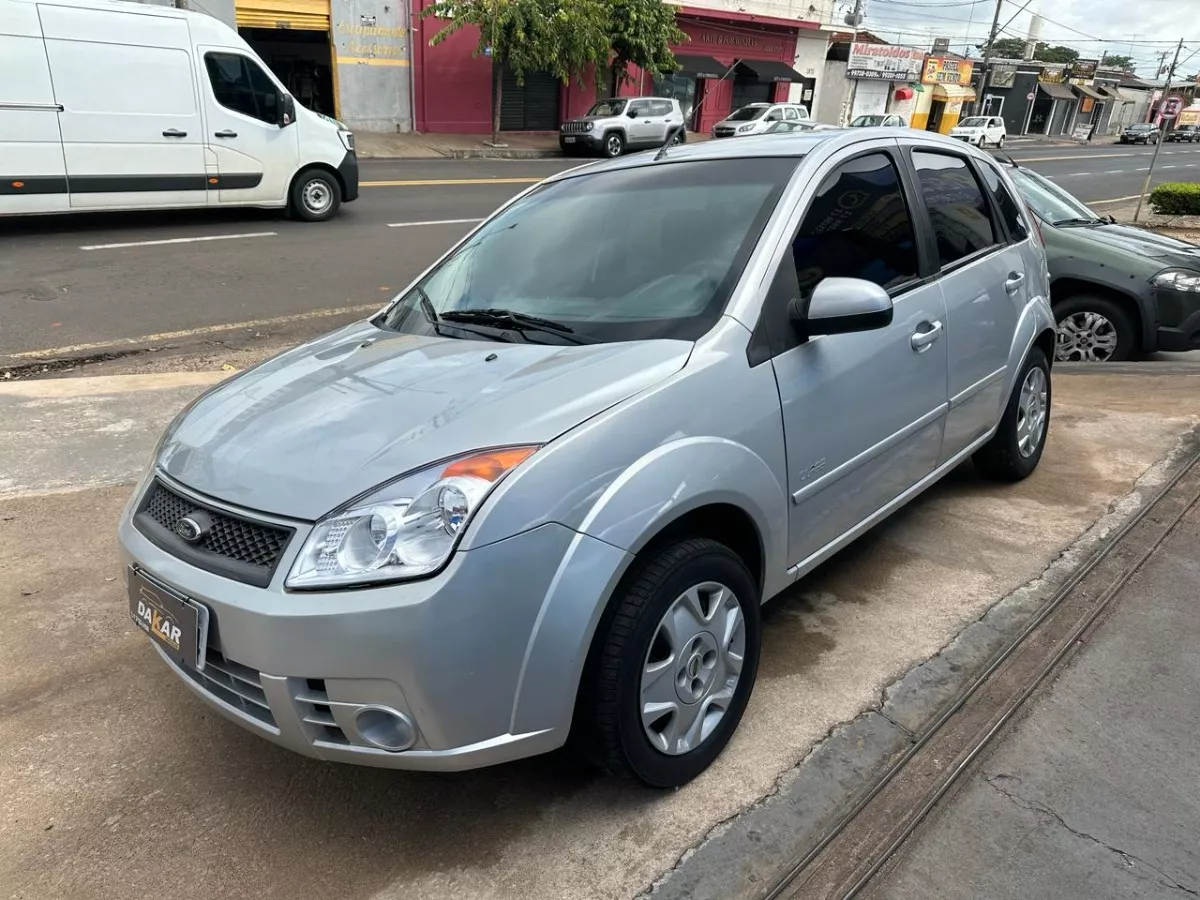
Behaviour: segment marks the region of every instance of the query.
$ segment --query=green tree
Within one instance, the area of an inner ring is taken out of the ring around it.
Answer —
[[[1106,68],[1112,68],[1130,72],[1136,71],[1136,64],[1132,57],[1121,55],[1113,55],[1105,54],[1103,58],[1102,65]]]
[[[679,66],[669,45],[685,42],[689,38],[677,27],[674,7],[662,0],[606,0],[609,17],[608,28],[611,39],[612,55],[608,85],[614,95],[619,83],[628,79],[628,68],[631,64],[654,74],[663,74],[676,71]]]
[[[1073,64],[1079,57],[1079,52],[1068,47],[1060,45],[1050,46],[1044,43],[1038,43],[1033,56],[1034,59],[1047,62],[1065,64]]]
[[[445,19],[447,23],[429,41],[433,47],[465,28],[478,28],[479,37],[474,56],[490,54],[492,63],[492,142],[498,142],[502,101],[502,73],[505,65],[511,70],[519,83],[523,83],[526,73],[547,70],[564,82],[593,66],[603,69],[610,57],[609,11],[605,0],[439,0],[421,12],[421,16]]]
[[[992,56],[997,58],[1006,59],[1023,59],[1026,42],[1019,38],[1001,38],[996,40],[992,44]]]

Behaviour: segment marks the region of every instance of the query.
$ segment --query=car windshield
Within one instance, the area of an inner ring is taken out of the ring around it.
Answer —
[[[614,99],[595,103],[589,110],[586,115],[600,117],[610,117],[622,114],[627,101],[619,99]]]
[[[1025,201],[1038,217],[1052,224],[1085,220],[1097,220],[1098,216],[1081,202],[1068,193],[1044,178],[1024,168],[1008,169],[1008,171]]]
[[[877,115],[861,115],[851,120],[850,127],[868,127],[881,126],[885,120],[885,116]]]
[[[727,117],[727,121],[750,121],[760,118],[766,111],[769,108],[765,106],[746,106],[737,110]]]
[[[408,333],[460,338],[513,340],[513,332],[534,343],[576,343],[664,338],[695,340],[716,322],[787,181],[798,163],[798,156],[701,161],[629,168],[583,175],[541,186],[483,225],[376,321],[381,327]],[[558,329],[510,327],[497,313],[534,316]]]
[[[987,126],[987,121],[985,117],[969,117],[959,122],[959,127],[968,128],[982,128]]]

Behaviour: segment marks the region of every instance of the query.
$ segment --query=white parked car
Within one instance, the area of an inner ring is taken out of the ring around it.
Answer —
[[[722,138],[767,133],[776,122],[796,122],[810,120],[809,110],[800,104],[780,103],[752,103],[740,108],[714,126],[712,133],[713,138]]]
[[[962,120],[949,133],[950,137],[965,141],[977,147],[994,146],[1001,149],[1004,145],[1006,134],[1006,130],[1003,118],[996,116],[973,116]]]
[[[860,115],[856,117],[849,123],[849,127],[908,127],[908,122],[904,117],[896,114],[874,114],[872,115]]]

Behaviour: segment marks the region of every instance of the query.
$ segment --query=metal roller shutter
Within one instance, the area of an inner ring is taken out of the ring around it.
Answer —
[[[330,31],[330,0],[236,0],[236,23],[238,27]]]
[[[556,131],[560,123],[560,104],[561,84],[553,75],[543,72],[526,73],[524,85],[519,85],[514,74],[505,66],[502,75],[501,130],[510,131]]]
[[[763,102],[770,102],[771,98],[772,84],[768,82],[762,82],[746,78],[735,78],[732,93],[732,109],[735,110],[750,103]]]

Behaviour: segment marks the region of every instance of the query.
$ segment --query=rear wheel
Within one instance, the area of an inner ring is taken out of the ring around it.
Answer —
[[[992,480],[1016,481],[1026,478],[1036,469],[1044,449],[1049,424],[1051,405],[1050,365],[1041,349],[1033,347],[1017,380],[1003,417],[993,438],[973,456],[973,460],[980,474]]]
[[[690,781],[708,767],[728,743],[742,717],[756,678],[761,636],[759,591],[741,559],[724,545],[708,539],[691,538],[649,551],[627,578],[597,632],[584,674],[576,716],[576,744],[594,763],[613,774],[636,778],[653,787],[675,787]]]
[[[998,140],[996,145],[998,149],[1003,149],[1005,142],[1005,136],[1002,135]]]
[[[1055,360],[1065,362],[1104,362],[1129,360],[1136,355],[1137,333],[1135,324],[1125,310],[1113,300],[1099,296],[1076,295],[1054,305],[1057,328]]]
[[[325,221],[336,215],[342,202],[341,189],[335,177],[327,171],[313,168],[303,171],[294,179],[290,194],[290,208],[294,215],[306,221],[313,222]]]

